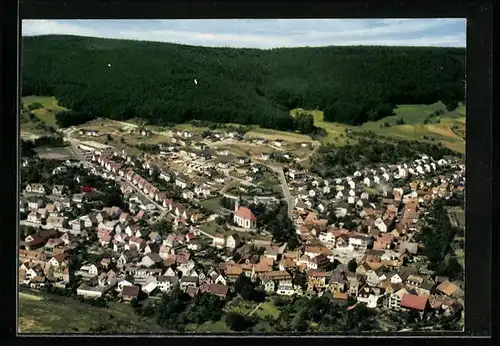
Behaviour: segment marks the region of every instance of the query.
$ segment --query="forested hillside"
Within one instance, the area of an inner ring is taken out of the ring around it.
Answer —
[[[288,110],[298,107],[325,110],[325,120],[357,125],[369,120],[376,120],[391,114],[395,104],[428,104],[441,100],[450,108],[456,107],[458,101],[464,101],[465,48],[360,47],[287,48],[267,50],[199,47],[174,44],[64,36],[23,37],[23,78],[22,95],[53,95],[59,100],[60,105],[79,113],[81,120],[99,116],[122,120],[139,117],[156,124],[179,123],[194,119],[260,125],[264,127],[287,130],[296,128]]]

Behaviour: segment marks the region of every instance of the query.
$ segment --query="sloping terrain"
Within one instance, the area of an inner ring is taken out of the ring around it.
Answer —
[[[395,104],[427,104],[439,101],[452,105],[464,99],[465,49],[456,48],[386,47],[334,47],[273,49],[269,50],[201,47],[174,44],[53,35],[22,38],[22,57],[23,95],[54,95],[65,108],[92,116],[121,120],[139,117],[156,124],[183,123],[192,119],[208,120],[226,123],[255,124],[263,127],[284,130],[294,129],[294,123],[288,114],[290,110],[298,107],[324,110],[336,105],[347,112],[329,113],[328,120],[357,125],[387,116]]]

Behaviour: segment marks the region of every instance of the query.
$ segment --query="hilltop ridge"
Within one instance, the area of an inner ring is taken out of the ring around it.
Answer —
[[[391,47],[344,47],[282,48],[269,50],[201,47],[166,43],[54,35],[23,38],[22,95],[54,95],[63,107],[94,117],[100,116],[120,120],[143,118],[151,124],[166,124],[181,123],[194,119],[255,125],[282,130],[293,130],[295,125],[289,113],[293,108],[318,109],[325,111],[325,120],[357,125],[391,115],[396,104],[430,104],[441,100],[451,109],[464,100],[465,48]]]

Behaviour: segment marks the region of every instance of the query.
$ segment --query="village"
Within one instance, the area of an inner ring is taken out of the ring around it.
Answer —
[[[83,186],[78,193],[73,193],[64,185],[48,185],[43,181],[25,185],[20,203],[21,225],[38,230],[20,241],[19,258],[19,284],[35,289],[76,287],[76,294],[86,299],[105,298],[123,302],[154,301],[178,288],[193,297],[204,292],[226,299],[234,290],[234,284],[243,274],[251,279],[266,296],[327,296],[346,305],[347,310],[360,303],[383,314],[414,310],[422,319],[434,315],[462,316],[464,308],[463,281],[437,275],[427,267],[423,243],[418,240],[430,210],[436,201],[463,194],[465,187],[465,164],[450,158],[436,160],[425,155],[415,161],[360,169],[348,176],[327,180],[312,173],[301,164],[315,148],[312,143],[257,138],[245,139],[236,132],[216,132],[204,137],[188,131],[171,131],[168,142],[159,143],[140,156],[129,154],[127,150],[95,142],[96,131],[81,130],[66,134],[78,159],[64,161],[51,173],[56,177],[70,167],[78,167],[119,187],[126,207],[108,206],[98,210],[88,210],[90,195],[97,192],[90,186]],[[254,207],[273,208],[286,202],[286,216],[293,224],[300,245],[292,249],[287,242],[277,242]],[[220,144],[225,140],[233,147],[257,147],[247,155],[237,154]],[[83,250],[95,260],[74,265],[74,255]],[[28,166],[39,158],[23,158],[23,166]],[[142,130],[144,137],[152,134]]]

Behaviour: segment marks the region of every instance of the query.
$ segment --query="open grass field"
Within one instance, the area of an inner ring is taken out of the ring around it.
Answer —
[[[290,114],[295,115],[300,112],[308,113],[313,115],[316,126],[325,128],[329,134],[322,141],[325,143],[333,143],[340,146],[347,144],[347,139],[345,135],[346,130],[357,131],[372,131],[379,135],[406,140],[423,140],[429,142],[441,142],[442,145],[461,153],[465,153],[465,106],[461,105],[454,111],[450,112],[446,111],[444,104],[439,102],[431,105],[399,105],[395,111],[395,116],[386,117],[374,122],[367,122],[360,126],[354,126],[324,121],[323,112],[316,110],[306,110],[299,108],[292,110]],[[426,117],[438,110],[445,110],[444,116],[430,118],[429,124],[424,124]],[[403,119],[404,124],[398,126],[396,123],[399,119]],[[354,144],[353,140],[349,139],[350,143]],[[382,126],[387,123],[389,127]]]
[[[223,320],[215,322],[210,321],[205,323],[201,325],[192,324],[188,324],[186,327],[186,331],[189,332],[205,332],[210,333],[210,332],[214,333],[219,332],[231,332],[230,328],[229,328]]]
[[[70,158],[74,158],[72,153],[69,149],[69,147],[50,147],[48,148],[36,148],[35,150],[40,158],[44,159],[59,160],[65,160]]]
[[[220,203],[221,201],[221,197],[216,197],[208,199],[207,199],[200,202],[199,204],[205,208],[210,211],[216,212],[220,210],[221,206]]]
[[[265,301],[267,302],[262,303],[260,307],[254,312],[254,315],[264,318],[267,316],[271,316],[274,319],[278,318],[280,314],[280,310],[270,301]]]
[[[24,333],[81,333],[88,332],[90,328],[96,328],[102,325],[111,325],[109,332],[158,332],[162,329],[152,321],[146,320],[136,315],[129,305],[117,303],[111,303],[108,309],[100,308],[89,305],[70,298],[53,295],[42,297],[38,293],[24,292],[19,294],[19,332]]]
[[[33,96],[27,96],[22,98],[23,103],[27,107],[35,103],[40,103],[43,107],[38,109],[33,110],[32,113],[45,123],[52,126],[57,127],[55,118],[55,114],[59,111],[67,109],[58,104],[58,102],[55,97],[51,96]]]
[[[337,123],[324,121],[323,112],[318,110],[306,110],[299,108],[290,111],[290,114],[295,115],[300,112],[312,114],[315,120],[315,125],[326,129],[328,134],[320,141],[341,146],[347,144],[356,144],[355,140],[347,138],[346,131],[372,131],[379,135],[406,140],[420,140],[432,143],[440,143],[444,146],[461,153],[465,153],[465,105],[460,105],[455,111],[447,112],[443,103],[439,102],[431,105],[399,105],[395,111],[395,116],[386,117],[374,122],[368,122],[360,126],[353,126]],[[95,130],[117,137],[123,137],[130,146],[140,143],[157,144],[168,140],[167,136],[157,134],[147,137],[139,136],[120,131],[128,123],[137,125],[137,121],[120,122],[106,119],[97,119],[77,127]],[[255,126],[245,135],[245,139],[258,138],[264,138],[269,140],[282,139],[288,142],[297,143],[313,143],[317,146],[320,142],[312,140],[309,136],[296,133],[265,129]],[[28,96],[23,98],[23,102],[27,106],[36,102],[40,103],[43,107],[32,112],[46,124],[55,127],[55,112],[66,109],[58,105],[57,100],[50,96]],[[268,151],[266,146],[258,146],[224,143],[219,147],[226,147],[235,155],[247,156],[249,152],[253,155],[264,151]],[[190,124],[180,124],[173,127],[174,130],[183,130],[200,133],[208,129],[204,127],[197,127]],[[23,124],[23,130],[32,133],[37,133],[35,128],[31,128],[33,124]],[[428,116],[438,110],[446,112],[441,116],[429,118]],[[403,119],[405,124],[399,125],[395,124],[399,119]],[[151,127],[151,130],[158,131],[158,127]],[[428,124],[423,123],[428,118]],[[239,124],[227,124],[237,126]]]
[[[297,143],[305,142],[310,143],[314,141],[308,136],[297,133],[280,131],[273,130],[271,129],[257,128],[250,131],[245,134],[245,139],[260,138],[271,140],[282,139],[288,142]]]
[[[227,312],[233,312],[238,313],[242,315],[247,316],[258,306],[258,303],[250,301],[242,300],[232,304],[227,308]]]
[[[220,235],[228,236],[234,233],[233,231],[229,230],[227,230],[224,226],[220,225],[219,225],[214,221],[209,221],[211,222],[206,222],[200,225],[200,229],[205,232],[213,236],[217,234],[222,234]]]

